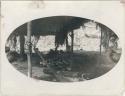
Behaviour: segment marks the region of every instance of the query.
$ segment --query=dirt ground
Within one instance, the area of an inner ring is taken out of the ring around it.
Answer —
[[[56,77],[59,77],[59,80],[57,81],[53,75],[47,74],[43,72],[43,66],[41,66],[40,62],[40,58],[36,54],[33,56],[32,57],[32,77],[36,79],[44,80],[49,81],[66,82],[70,82],[81,81],[89,80],[100,76],[104,74],[110,70],[115,66],[117,62],[114,62],[110,57],[109,53],[102,53],[100,56],[100,53],[95,51],[86,51],[80,50],[78,51],[74,51],[74,53],[70,56],[66,56],[65,61],[70,60],[71,62],[70,66],[70,70],[69,71],[65,71],[59,72],[58,70]],[[28,67],[27,64],[27,60],[22,61],[19,59],[11,64],[19,71],[26,75],[27,75],[27,71]],[[75,74],[72,76],[64,76],[66,73],[66,75],[72,73],[70,74]],[[81,78],[82,77],[77,77],[79,76],[78,75],[83,77]],[[77,76],[74,75],[77,74]]]

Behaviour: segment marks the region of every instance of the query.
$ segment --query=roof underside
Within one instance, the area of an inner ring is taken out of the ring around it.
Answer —
[[[55,44],[61,44],[61,45],[65,43],[65,40],[67,36],[67,33],[73,31],[75,29],[77,29],[85,23],[91,21],[91,20],[78,17],[66,16],[52,16],[54,17],[49,17],[38,19],[31,21],[31,31],[32,35],[39,36],[54,35],[55,35]],[[26,35],[27,35],[27,23],[24,24],[20,26],[16,29],[12,33],[9,37],[10,38],[14,36],[17,36],[21,34]],[[96,22],[104,33],[107,34],[107,32],[113,33],[111,29],[108,28],[104,25]]]
[[[48,17],[40,19],[38,19],[31,21],[31,27],[32,35],[44,35],[42,36],[47,35],[56,35],[59,31],[59,33],[62,32],[60,33],[65,32],[63,33],[71,31],[72,30],[77,29],[84,23],[88,21],[88,19],[79,18],[79,17],[63,16],[55,16],[53,17]],[[22,25],[15,30],[14,31],[15,34],[17,35],[21,34],[25,34],[26,36],[27,32],[27,23],[26,23]]]

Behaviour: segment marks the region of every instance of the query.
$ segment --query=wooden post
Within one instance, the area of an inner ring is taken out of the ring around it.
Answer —
[[[27,25],[27,40],[28,44],[27,48],[28,46],[27,50],[27,54],[28,68],[28,77],[32,77],[32,70],[31,57],[31,50],[32,52],[31,43],[31,22],[28,22]]]
[[[72,29],[71,34],[71,52],[73,52],[74,39],[74,33]]]
[[[100,43],[100,54],[101,56],[102,46],[102,30],[101,28],[101,32]]]
[[[20,34],[20,51],[21,59],[24,55],[24,49],[25,39],[23,34]]]
[[[12,40],[14,41],[12,41],[13,43],[12,42],[13,47],[12,50],[16,51],[16,46],[17,40],[15,35]]]
[[[109,30],[106,32],[108,32],[107,41],[107,50],[109,47],[109,42],[110,36],[111,34]]]
[[[68,35],[66,38],[66,51],[68,51],[69,50],[68,45],[69,47],[68,42]]]

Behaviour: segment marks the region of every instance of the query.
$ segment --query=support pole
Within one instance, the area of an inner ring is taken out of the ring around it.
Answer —
[[[71,34],[71,52],[73,52],[74,40],[74,33],[72,29]]]
[[[28,41],[27,48],[28,46],[27,50],[27,54],[28,68],[28,77],[32,77],[32,70],[31,57],[31,50],[32,52],[31,43],[31,22],[28,22],[27,25],[27,43]]]
[[[68,42],[68,35],[66,38],[66,50],[68,53],[69,50],[69,48],[68,45],[69,47]]]
[[[108,31],[108,35],[107,38],[108,36],[107,41],[107,50],[109,47],[109,43],[110,35],[111,35],[108,29],[107,33]]]
[[[11,38],[8,39],[12,42],[9,44],[10,50],[15,51],[16,51],[16,44],[17,42],[16,35],[15,35]]]
[[[100,44],[100,54],[101,56],[102,46],[102,30],[101,28],[101,33]]]
[[[20,54],[22,59],[24,55],[24,49],[25,39],[23,34],[20,34]]]

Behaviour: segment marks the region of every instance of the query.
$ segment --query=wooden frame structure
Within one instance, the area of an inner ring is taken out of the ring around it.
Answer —
[[[81,18],[73,17],[67,17],[69,16],[65,17],[59,16],[57,17],[49,18],[34,20],[24,24],[19,28],[16,29],[12,35],[11,33],[11,36],[15,35],[16,36],[20,36],[20,55],[21,53],[23,58],[24,51],[25,37],[24,37],[26,34],[27,38],[27,52],[28,68],[28,77],[32,77],[32,71],[31,56],[32,50],[31,41],[31,37],[32,35],[36,36],[40,35],[44,36],[49,35],[55,35],[55,37],[58,32],[58,35],[63,36],[67,39],[63,40],[65,41],[66,47],[66,51],[68,51],[73,52],[74,40],[74,30],[80,28],[80,26],[83,26],[83,23],[89,22],[91,20]],[[96,24],[101,28],[100,32],[101,30],[100,45],[100,54],[101,56],[102,48],[102,36],[103,38],[102,34],[105,29],[107,29],[107,27],[103,25],[102,25],[99,23]],[[69,43],[68,40],[68,33],[70,33],[71,43],[70,47],[68,44]],[[60,32],[64,32],[63,34]],[[103,27],[103,31],[102,29]],[[60,40],[60,37],[59,38]]]
[[[28,22],[27,25],[27,44],[28,42],[27,46],[28,44],[27,49],[27,54],[28,68],[28,77],[32,77],[32,69],[31,56],[32,49],[31,44],[31,22]]]

